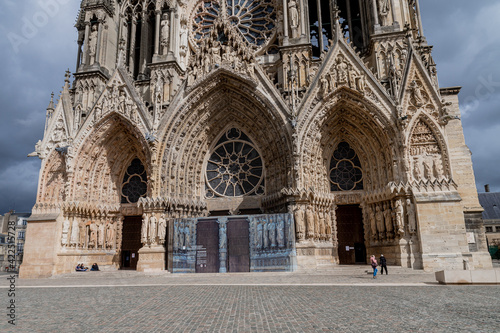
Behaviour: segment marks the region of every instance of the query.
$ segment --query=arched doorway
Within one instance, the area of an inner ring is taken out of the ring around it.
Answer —
[[[142,245],[141,238],[142,216],[126,216],[123,221],[120,269],[136,269],[139,255],[138,252]],[[142,161],[138,158],[134,158],[126,170],[123,179],[121,190],[121,204],[128,205],[137,203],[139,198],[147,196],[147,173]]]

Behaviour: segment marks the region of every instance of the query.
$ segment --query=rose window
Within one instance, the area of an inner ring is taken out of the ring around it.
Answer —
[[[223,137],[219,140],[210,157],[207,164],[206,175],[206,195],[210,198],[218,196],[235,197],[240,196],[264,194],[264,171],[262,158],[250,139],[238,129],[233,128],[225,133]]]
[[[259,47],[267,44],[272,35],[277,20],[275,6],[272,0],[226,0],[226,12],[228,20],[233,25],[237,27],[247,41],[252,45]],[[208,35],[209,35],[216,19],[222,15],[222,8],[218,1],[203,1],[198,4],[194,11],[193,24],[192,30],[194,39],[197,44]]]
[[[355,151],[345,142],[341,142],[333,154],[330,165],[330,175],[331,191],[342,191],[359,190],[363,189],[363,175],[360,162]]]
[[[122,196],[121,203],[134,203],[138,201],[140,197],[146,196],[147,192],[147,174],[145,169],[141,161],[136,158],[131,163],[129,167],[128,167],[124,176],[122,190]]]

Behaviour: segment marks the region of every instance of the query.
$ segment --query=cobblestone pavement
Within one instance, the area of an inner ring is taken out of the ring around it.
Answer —
[[[500,286],[440,286],[435,283],[433,274],[393,269],[393,274],[372,279],[364,267],[342,271],[309,273],[201,274],[184,275],[174,274],[159,274],[155,275],[132,272],[88,272],[84,275],[74,274],[49,279],[16,280],[16,328],[8,324],[5,314],[0,322],[0,332],[331,332],[363,332],[375,330],[381,332],[498,332],[500,327]],[[2,275],[0,305],[4,310],[8,305],[6,275]]]

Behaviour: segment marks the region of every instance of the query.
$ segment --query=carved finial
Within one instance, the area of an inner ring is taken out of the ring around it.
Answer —
[[[53,101],[54,96],[54,92],[51,93],[51,98],[48,108],[47,106],[47,111],[53,111],[55,109],[54,104],[54,99]]]

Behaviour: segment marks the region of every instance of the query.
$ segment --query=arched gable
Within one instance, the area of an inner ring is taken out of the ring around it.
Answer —
[[[229,123],[239,128],[255,141],[255,145],[261,148],[263,159],[271,162],[268,178],[273,180],[268,185],[271,191],[278,191],[289,182],[289,178],[291,142],[289,133],[290,129],[285,116],[277,105],[271,101],[259,90],[234,76],[225,75],[223,70],[217,75],[212,76],[211,80],[191,91],[183,100],[178,102],[178,107],[165,117],[159,135],[160,141],[159,148],[162,164],[158,181],[162,183],[161,187],[164,195],[171,193],[184,193],[190,196],[199,197],[204,197],[204,187],[203,164],[206,159],[210,145],[217,139]]]
[[[138,157],[147,169],[149,175],[151,171],[151,156],[148,145],[138,130],[125,118],[117,114],[109,114],[101,120],[83,142],[74,156],[73,179],[71,186],[71,197],[73,201],[94,202],[99,202],[103,204],[115,205],[120,203],[121,199],[120,193],[124,174],[131,161]]]

